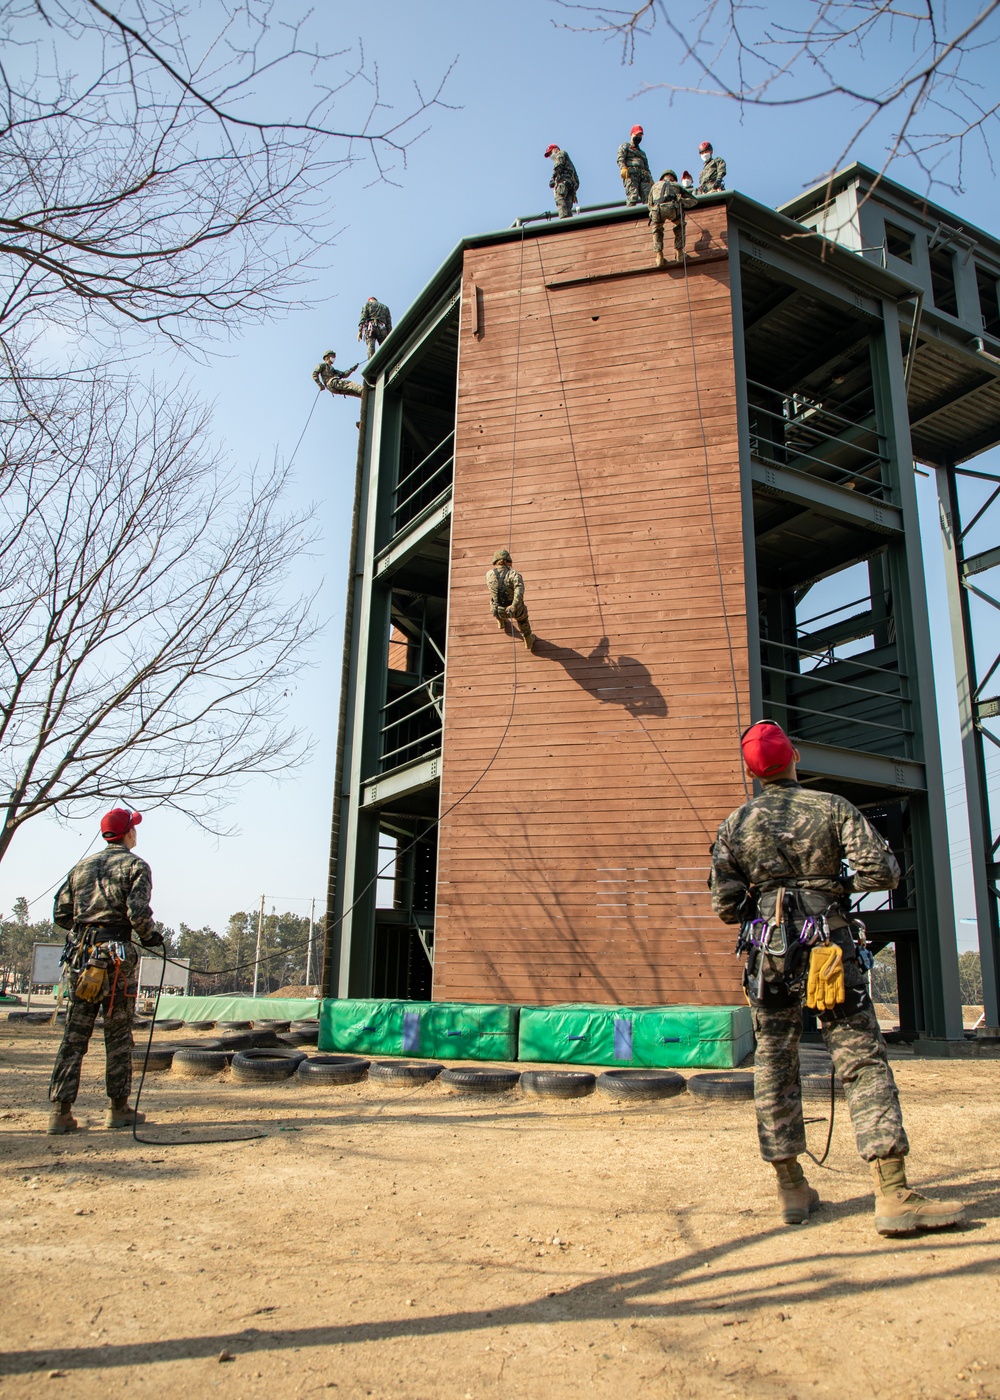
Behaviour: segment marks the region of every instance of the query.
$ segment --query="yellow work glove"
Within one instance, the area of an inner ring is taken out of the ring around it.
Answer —
[[[845,1001],[845,987],[842,948],[836,944],[822,944],[811,948],[806,1001],[809,1008],[821,1013],[833,1009]]]
[[[623,181],[626,181],[628,178],[628,169],[624,164],[620,168],[620,174]]]

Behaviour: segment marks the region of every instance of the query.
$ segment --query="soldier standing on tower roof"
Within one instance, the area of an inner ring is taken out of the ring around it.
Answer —
[[[632,128],[629,141],[622,144],[618,149],[617,160],[626,195],[627,205],[647,204],[653,182],[646,154],[640,147],[644,132],[642,127],[637,125]]]
[[[48,1122],[48,1134],[66,1134],[78,1128],[72,1110],[79,1088],[81,1068],[99,1010],[103,1013],[106,1060],[106,1090],[112,1103],[105,1119],[107,1128],[129,1128],[134,1118],[128,1104],[132,1075],[132,1026],[137,990],[139,957],[132,934],[146,947],[164,948],[162,935],[156,931],[150,903],[152,880],[150,866],[133,852],[141,814],[117,807],[106,813],[100,823],[106,849],[85,857],[75,865],[55,897],[53,923],[68,932],[63,959],[71,981],[66,1025],[51,1077],[49,1096],[53,1109]]]
[[[663,254],[664,223],[669,220],[674,226],[674,247],[678,262],[683,260],[685,249],[685,210],[696,207],[697,202],[694,196],[686,192],[677,181],[676,172],[667,169],[653,187],[649,197],[649,219],[652,230],[657,267],[663,267],[666,261]]]
[[[332,350],[325,353],[321,361],[312,372],[312,377],[320,390],[327,389],[335,393],[348,381],[351,373],[358,368],[358,363],[344,371],[338,370],[334,365],[335,356],[336,352]]]
[[[845,798],[798,785],[798,752],[778,724],[765,720],[748,728],[741,741],[748,776],[759,779],[764,789],[721,823],[712,854],[711,892],[714,910],[724,922],[742,924],[738,948],[748,954],[744,977],[756,1035],[754,1091],[761,1155],[774,1166],[783,1221],[804,1224],[820,1199],[805,1178],[797,1156],[805,1151],[799,1060],[803,1002],[818,1012],[823,1037],[845,1092],[860,1155],[869,1163],[876,1196],[875,1227],[884,1236],[960,1224],[964,1208],[927,1199],[907,1187],[904,1160],[909,1148],[892,1071],[866,983],[865,964],[870,966],[861,923],[852,921],[862,941],[855,943],[848,901],[850,894],[896,888],[900,867],[883,839]]]
[[[546,148],[545,157],[553,159],[553,170],[549,185],[553,189],[556,207],[561,218],[566,218],[572,216],[574,202],[577,198],[579,179],[574,165],[567,152],[553,143]]]
[[[685,169],[682,173],[680,183],[683,189],[689,191],[693,191],[694,187],[693,175]]]
[[[370,296],[364,305],[359,323],[358,340],[364,340],[368,351],[368,358],[372,357],[377,347],[387,336],[393,327],[389,308],[374,296]]]
[[[699,147],[699,155],[703,163],[698,190],[699,194],[725,190],[726,163],[723,158],[714,156],[712,144],[704,140]]]
[[[530,652],[536,640],[531,628],[527,609],[524,603],[524,585],[522,575],[513,569],[510,553],[505,549],[499,549],[493,557],[493,566],[486,575],[486,581],[491,597],[491,611],[501,631],[505,631],[507,618],[515,621],[526,647]]]

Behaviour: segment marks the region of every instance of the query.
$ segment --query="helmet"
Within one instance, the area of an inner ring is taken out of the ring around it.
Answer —
[[[493,564],[500,563],[506,561],[507,563],[511,562],[511,556],[508,550],[502,548],[496,551],[493,557]]]
[[[678,178],[676,172],[671,169],[667,169],[661,174],[660,179],[663,180],[669,180],[676,183]]]
[[[552,155],[552,153],[560,149],[558,145],[552,142],[545,150],[544,155],[546,158]]]
[[[700,153],[713,150],[712,144],[706,140],[700,143],[698,150]]]
[[[335,357],[336,353],[335,350],[329,350],[326,352],[324,352],[323,358],[325,359],[329,357]]]

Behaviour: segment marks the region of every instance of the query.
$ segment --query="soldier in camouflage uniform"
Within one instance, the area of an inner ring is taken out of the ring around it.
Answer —
[[[698,190],[699,194],[725,190],[726,162],[722,157],[714,157],[712,144],[706,141],[699,145],[699,155],[703,163]]]
[[[312,372],[312,378],[320,390],[326,389],[335,394],[355,391],[360,392],[360,387],[349,383],[349,376],[358,367],[358,363],[344,371],[337,369],[334,364],[336,352],[331,350],[325,353],[321,361]]]
[[[78,1127],[71,1111],[79,1089],[81,1069],[99,1010],[103,1013],[106,1056],[106,1088],[111,1104],[105,1121],[108,1128],[130,1127],[134,1116],[128,1105],[132,1074],[132,1027],[137,989],[139,955],[132,938],[134,933],[144,947],[163,947],[163,938],[155,928],[150,903],[152,880],[149,864],[133,854],[140,815],[118,807],[105,814],[100,825],[106,848],[78,861],[55,897],[53,922],[69,932],[64,956],[70,984],[68,1013],[50,1084],[49,1097],[54,1107],[48,1122],[49,1134],[71,1133]],[[93,1000],[77,994],[85,989],[84,975],[99,991]]]
[[[505,631],[507,618],[515,621],[526,647],[530,652],[536,640],[531,628],[528,614],[524,601],[524,587],[522,575],[513,569],[511,556],[506,549],[500,549],[494,554],[493,565],[486,575],[486,581],[491,597],[491,611],[500,630]]]
[[[579,178],[569,154],[553,143],[546,150],[544,157],[553,159],[553,170],[549,185],[553,189],[556,206],[560,217],[565,218],[572,216],[574,202],[576,201],[579,185]]]
[[[375,352],[375,349],[385,340],[392,328],[392,321],[389,308],[375,297],[371,295],[364,305],[359,323],[358,340],[364,340],[370,359]]]
[[[696,207],[697,200],[677,182],[676,172],[668,169],[653,186],[649,198],[649,219],[652,230],[657,267],[663,267],[666,261],[663,254],[664,223],[670,221],[674,227],[674,246],[677,262],[682,261],[685,253],[685,210]]]
[[[646,204],[648,201],[653,182],[646,154],[641,148],[641,141],[644,133],[642,126],[633,126],[629,140],[618,148],[617,158],[620,174],[624,185],[627,205]]]
[[[850,894],[895,888],[901,874],[891,851],[858,810],[840,796],[801,787],[797,780],[798,753],[779,726],[768,721],[751,726],[741,740],[748,774],[761,780],[764,790],[721,823],[713,850],[711,884],[713,907],[723,921],[761,930],[749,955],[745,980],[756,1034],[755,1101],[761,1154],[775,1169],[784,1222],[804,1223],[820,1199],[807,1183],[797,1159],[806,1147],[802,1110],[799,1057],[806,960],[832,951],[819,941],[810,953],[799,938],[827,937],[843,957],[843,979],[838,1004],[819,1010],[822,1033],[845,1091],[860,1155],[870,1164],[876,1193],[876,1229],[890,1235],[955,1224],[965,1218],[962,1209],[925,1199],[908,1188],[903,1164],[908,1148],[896,1087],[846,912]],[[759,924],[749,925],[748,902],[754,905]],[[809,994],[814,987],[814,964],[809,962]]]

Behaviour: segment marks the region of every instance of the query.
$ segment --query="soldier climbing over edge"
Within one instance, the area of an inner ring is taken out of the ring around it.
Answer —
[[[649,198],[649,222],[652,229],[657,268],[666,264],[663,251],[664,223],[669,220],[674,226],[674,247],[677,261],[681,262],[684,258],[686,229],[685,210],[696,207],[697,202],[694,196],[686,191],[677,181],[676,171],[667,169],[652,188]]]
[[[392,320],[389,308],[374,296],[370,296],[364,305],[359,323],[358,340],[365,340],[369,360],[379,345],[385,340],[392,328]]]
[[[524,601],[524,585],[522,575],[513,569],[511,555],[506,549],[499,549],[493,557],[493,566],[486,575],[486,581],[491,597],[491,611],[501,631],[505,631],[507,618],[513,620],[517,625],[526,648],[531,652],[536,639],[531,629],[528,613]]]
[[[797,1156],[805,1151],[799,1060],[803,1002],[818,1012],[823,1037],[845,1092],[860,1155],[869,1164],[875,1192],[875,1227],[884,1236],[955,1225],[965,1220],[963,1206],[929,1200],[908,1187],[904,1160],[909,1150],[893,1074],[867,987],[864,965],[870,966],[861,923],[849,917],[850,894],[896,888],[901,872],[888,846],[856,808],[842,797],[798,785],[799,752],[776,722],[764,721],[750,726],[740,741],[748,775],[761,781],[764,789],[721,823],[712,853],[711,891],[714,910],[725,923],[742,924],[737,949],[747,953],[744,981],[756,1035],[754,1094],[761,1155],[774,1166],[783,1221],[804,1224],[820,1200],[805,1178]]]
[[[641,148],[641,143],[644,133],[643,128],[637,125],[632,128],[629,141],[624,143],[618,148],[617,159],[619,170],[625,190],[627,205],[647,204],[653,182],[646,154]]]
[[[326,389],[333,393],[338,393],[346,384],[351,374],[358,368],[359,362],[345,371],[338,370],[334,364],[336,352],[332,350],[325,353],[321,361],[312,372],[312,378],[320,390]]]
[[[579,187],[579,178],[569,154],[553,143],[548,146],[544,157],[553,159],[553,170],[549,185],[553,190],[557,210],[561,218],[571,218]]]
[[[64,1032],[51,1077],[49,1096],[52,1106],[47,1132],[56,1135],[75,1131],[78,1126],[72,1112],[79,1088],[81,1069],[99,1010],[103,1013],[106,1057],[106,1089],[111,1102],[105,1121],[107,1128],[128,1128],[134,1117],[128,1103],[132,1077],[132,1027],[137,989],[139,956],[132,938],[134,933],[145,948],[163,948],[163,937],[155,928],[150,903],[152,880],[150,866],[133,852],[141,814],[116,807],[105,814],[100,825],[106,848],[78,861],[56,895],[52,922],[68,932],[63,958],[70,981],[69,1004]]]

